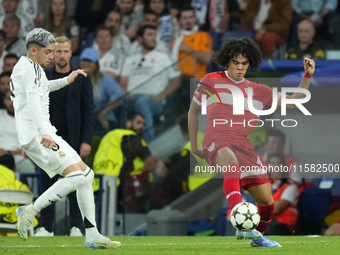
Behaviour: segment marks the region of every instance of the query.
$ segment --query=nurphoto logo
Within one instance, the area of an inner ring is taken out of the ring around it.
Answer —
[[[214,87],[208,85],[200,82],[197,88],[207,93],[201,95],[201,115],[207,115],[207,106],[213,103],[217,105],[216,99],[221,104],[229,104],[233,106],[233,115],[244,115],[246,109],[257,116],[263,116],[272,114],[277,108],[278,96],[279,96],[277,87],[272,88],[272,104],[270,109],[262,110],[263,106],[261,102],[253,99],[253,89],[250,87],[244,89],[249,97],[245,98],[241,89],[235,85],[225,84],[215,84]],[[309,90],[302,88],[290,87],[286,87],[281,89],[281,115],[285,116],[286,114],[287,105],[295,105],[304,115],[309,116],[313,115],[302,105],[311,99],[311,94]],[[293,119],[286,119],[281,121],[282,126],[287,127],[293,127],[297,125],[297,121]],[[296,92],[305,94],[305,98],[300,98],[292,99],[286,98],[287,93],[293,93]],[[232,127],[233,123],[230,121],[223,119],[214,119],[214,127],[218,124],[227,124],[229,121]],[[254,127],[250,123],[262,122],[261,126],[264,126],[264,120],[255,119],[248,121],[248,126]],[[230,90],[231,93],[219,93],[215,90],[221,88]],[[279,119],[266,119],[265,121],[272,121],[272,127],[275,121],[279,121]],[[296,123],[293,125],[284,125],[287,121]],[[233,124],[245,124],[245,120],[244,122]],[[207,99],[207,94],[211,97]]]

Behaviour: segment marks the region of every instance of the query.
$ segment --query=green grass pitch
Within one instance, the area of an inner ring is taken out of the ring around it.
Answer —
[[[120,236],[112,237],[112,240],[120,241],[123,246],[115,250],[86,250],[83,245],[84,243],[84,237],[75,237],[59,236],[57,237],[29,237],[27,241],[23,241],[18,237],[0,237],[0,255],[24,255],[33,254],[37,255],[54,254],[62,255],[93,254],[103,254],[160,255],[174,254],[178,255],[185,254],[225,254],[230,255],[235,254],[239,255],[248,254],[254,255],[259,254],[304,254],[308,255],[329,254],[340,254],[340,237],[327,237],[279,236],[271,237],[271,239],[279,242],[283,248],[255,248],[250,246],[249,241],[245,240],[239,241],[234,237],[126,237]]]

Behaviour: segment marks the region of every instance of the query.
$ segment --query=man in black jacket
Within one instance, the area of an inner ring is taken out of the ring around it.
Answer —
[[[91,149],[93,130],[94,112],[92,83],[90,77],[79,76],[71,86],[65,86],[63,89],[50,93],[50,118],[52,125],[56,127],[58,131],[56,134],[60,136],[77,151],[81,158],[85,157],[90,153]],[[70,59],[72,55],[71,46],[71,41],[66,37],[62,36],[56,38],[54,55],[55,59],[55,65],[46,69],[45,72],[48,79],[52,80],[65,77],[75,70],[70,64]],[[70,236],[78,236],[82,235],[80,228],[82,228],[82,219],[76,198],[76,193],[73,192],[68,195],[70,206],[70,223],[71,227]],[[53,204],[41,211],[42,227],[37,231],[36,236],[53,236],[53,225],[55,218],[55,205]],[[41,170],[41,175],[42,191],[44,192],[58,180],[59,176],[50,179],[46,173]]]

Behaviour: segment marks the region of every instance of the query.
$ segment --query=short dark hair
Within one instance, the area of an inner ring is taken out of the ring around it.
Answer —
[[[0,75],[0,79],[3,77],[7,76],[10,77],[11,76],[11,72],[2,72]]]
[[[152,9],[147,9],[145,12],[144,10],[143,17],[148,14],[150,14],[154,15],[158,17],[158,14],[151,10]]]
[[[3,22],[7,21],[11,21],[12,20],[17,21],[18,26],[20,27],[21,25],[21,21],[20,19],[16,14],[12,13],[8,13],[8,15],[7,13]]]
[[[285,142],[285,134],[281,131],[276,129],[272,129],[267,135],[266,143],[268,142],[269,138],[269,137],[273,136],[271,137],[278,137],[282,139],[284,144]]]
[[[196,13],[195,10],[192,6],[188,5],[181,7],[179,10],[177,17],[177,19],[180,19],[181,17],[182,12],[187,11],[193,11],[193,12],[196,17]]]
[[[0,36],[4,37],[2,38],[5,39],[6,38],[6,34],[4,30],[0,29]]]
[[[16,54],[10,53],[9,53],[4,57],[4,61],[6,59],[13,58],[17,58],[15,59],[19,60],[19,58]]]
[[[131,111],[127,113],[127,121],[133,121],[137,116],[141,116],[144,120],[145,118],[142,114],[135,112]]]
[[[183,133],[187,134],[189,133],[188,126],[188,116],[189,115],[185,114],[180,117],[178,122],[181,130]]]
[[[143,37],[144,34],[146,29],[152,29],[156,31],[158,29],[154,26],[150,25],[145,25],[141,27],[140,27],[137,32],[137,37]]]
[[[15,161],[13,156],[9,154],[5,154],[1,156],[0,157],[0,165],[2,165],[14,171],[15,169]]]
[[[239,39],[235,38],[231,38],[224,42],[220,50],[213,55],[213,61],[217,64],[227,69],[227,67],[231,60],[241,54],[249,61],[249,64],[252,69],[258,69],[262,62],[262,56],[261,51],[259,45],[255,41],[247,37],[243,37]]]
[[[122,22],[123,15],[117,10],[116,9],[111,11],[110,11],[106,17],[105,22],[106,20],[111,13],[115,13],[119,15],[120,17],[120,22]]]
[[[110,28],[107,27],[103,25],[99,26],[95,31],[95,38],[96,38],[99,31],[103,30],[107,30],[112,38],[113,36],[113,35],[110,29]]]

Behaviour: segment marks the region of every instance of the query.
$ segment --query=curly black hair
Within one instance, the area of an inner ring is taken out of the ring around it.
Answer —
[[[231,60],[241,54],[246,58],[249,62],[250,67],[255,70],[259,68],[262,62],[262,56],[261,51],[259,45],[255,41],[247,37],[243,37],[239,39],[235,38],[231,38],[224,42],[220,50],[213,55],[213,61],[217,64],[226,68]]]

